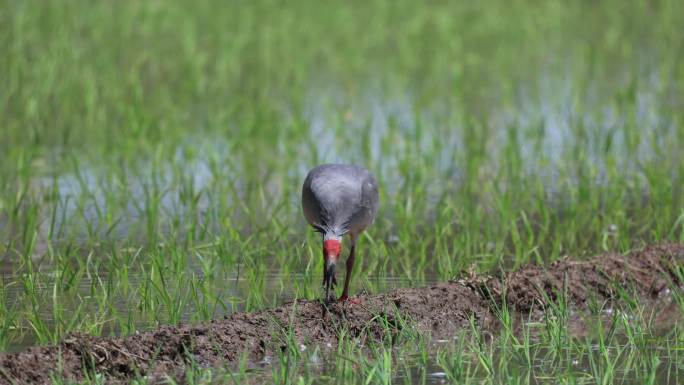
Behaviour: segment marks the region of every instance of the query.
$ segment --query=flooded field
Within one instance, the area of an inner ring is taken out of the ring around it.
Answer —
[[[546,266],[569,256],[578,261],[606,252],[620,253],[663,242],[684,243],[684,65],[684,6],[676,1],[544,2],[430,3],[376,1],[325,5],[303,0],[285,6],[267,0],[240,6],[203,0],[191,6],[182,2],[5,2],[0,23],[0,147],[0,352],[15,352],[62,343],[74,333],[120,338],[172,325],[199,325],[240,312],[265,311],[298,300],[312,301],[322,297],[320,239],[305,223],[300,207],[301,185],[308,169],[320,163],[337,162],[365,165],[378,178],[381,205],[377,221],[361,239],[351,291],[365,296],[389,293],[398,288],[418,288],[478,274],[500,275],[530,265]],[[311,383],[450,383],[602,383],[610,379],[623,383],[677,383],[681,370],[682,336],[677,322],[661,330],[646,322],[640,329],[592,331],[581,338],[554,337],[548,332],[535,343],[536,360],[519,351],[525,344],[499,331],[486,341],[473,331],[447,343],[410,333],[402,345],[370,344],[362,349],[332,355],[312,349],[283,356],[265,366],[249,361],[237,372],[242,382]],[[190,382],[215,382],[219,372],[197,367]],[[620,301],[631,304],[640,302],[626,293]],[[641,317],[630,304],[624,316]]]
[[[684,246],[661,244],[625,254],[602,254],[586,261],[558,261],[545,267],[531,266],[497,277],[475,276],[421,288],[405,288],[378,295],[358,295],[356,303],[297,300],[262,311],[234,313],[207,323],[163,327],[122,338],[98,338],[80,333],[70,334],[56,346],[30,348],[23,352],[0,357],[4,377],[19,382],[47,382],[50,368],[62,378],[77,380],[93,375],[109,380],[145,379],[150,382],[159,382],[168,377],[186,379],[190,376],[218,375],[218,379],[267,381],[269,375],[286,381],[298,378],[326,376],[324,365],[342,364],[344,382],[399,380],[403,376],[409,381],[422,372],[422,382],[440,377],[456,381],[482,381],[486,376],[504,379],[519,365],[533,378],[564,375],[575,376],[591,371],[608,381],[619,377],[628,378],[641,371],[654,379],[677,380],[680,374],[677,352],[683,297],[680,288],[684,281],[680,265],[684,260]],[[659,349],[658,343],[671,343],[675,350]],[[505,364],[504,371],[495,371],[494,363]],[[402,365],[393,370],[397,357]],[[346,365],[357,369],[344,373]],[[558,365],[568,365],[564,371],[558,371]],[[425,373],[431,367],[444,370]],[[595,367],[599,364],[610,364],[609,368]]]

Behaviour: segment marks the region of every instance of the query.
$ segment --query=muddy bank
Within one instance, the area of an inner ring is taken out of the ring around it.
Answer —
[[[158,375],[164,373],[182,373],[182,369],[191,359],[197,364],[208,366],[235,363],[244,355],[251,361],[258,361],[278,350],[287,348],[286,335],[294,336],[298,344],[334,347],[341,327],[362,340],[383,338],[388,327],[401,328],[403,319],[411,319],[411,325],[437,336],[445,336],[469,326],[472,317],[480,328],[497,328],[493,305],[505,303],[517,312],[541,311],[545,303],[564,291],[573,306],[583,307],[591,300],[609,300],[617,297],[616,288],[621,287],[636,291],[644,299],[656,298],[673,284],[681,285],[674,270],[684,262],[684,246],[668,244],[648,247],[625,255],[604,254],[585,261],[564,260],[542,267],[530,266],[498,277],[474,276],[424,288],[401,289],[382,295],[359,295],[362,305],[334,303],[326,307],[316,301],[302,301],[259,312],[234,314],[205,324],[169,326],[125,338],[100,338],[83,335],[71,335],[56,346],[30,348],[24,352],[0,355],[0,383],[49,383],[51,375],[80,379],[86,370],[99,372],[111,379],[125,380],[138,375]]]

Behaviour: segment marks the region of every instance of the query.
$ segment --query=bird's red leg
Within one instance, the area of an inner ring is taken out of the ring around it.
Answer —
[[[339,299],[339,301],[348,301],[352,303],[358,304],[362,303],[357,299],[350,299],[348,296],[349,285],[352,273],[355,260],[355,245],[353,241],[352,243],[349,256],[346,262],[346,270],[344,287],[342,295]]]

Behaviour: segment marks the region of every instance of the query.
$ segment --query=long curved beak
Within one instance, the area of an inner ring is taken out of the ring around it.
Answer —
[[[324,268],[324,277],[325,293],[325,297],[326,301],[330,301],[330,292],[331,288],[335,286],[335,277],[336,261],[332,258],[328,258],[326,261],[326,265]]]

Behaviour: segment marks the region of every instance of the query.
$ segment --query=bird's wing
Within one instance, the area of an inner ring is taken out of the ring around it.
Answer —
[[[349,231],[357,231],[362,230],[371,222],[377,211],[378,201],[377,183],[372,175],[366,170],[360,167],[341,165],[324,165],[311,170],[304,183],[302,193],[302,204],[306,218],[314,228],[332,231],[339,235],[343,235]]]
[[[377,213],[379,204],[379,197],[377,183],[374,178],[369,172],[364,170],[364,176],[361,178],[359,183],[361,190],[360,200],[356,206],[354,211],[349,221],[349,227],[352,232],[356,233],[360,233],[372,223]]]

